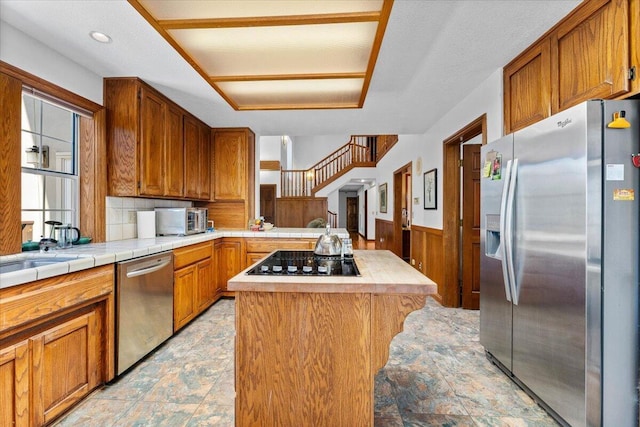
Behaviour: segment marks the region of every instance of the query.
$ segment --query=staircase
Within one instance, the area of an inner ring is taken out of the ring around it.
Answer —
[[[375,167],[378,162],[398,140],[397,135],[352,135],[350,141],[320,161],[309,169],[303,170],[281,170],[281,197],[313,197],[316,192],[330,184],[354,168],[359,167]]]

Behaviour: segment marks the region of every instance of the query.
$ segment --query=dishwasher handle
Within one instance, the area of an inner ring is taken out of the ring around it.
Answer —
[[[128,278],[132,278],[152,273],[161,269],[167,266],[171,262],[171,258],[167,258],[159,264],[134,270],[127,272],[126,277]]]

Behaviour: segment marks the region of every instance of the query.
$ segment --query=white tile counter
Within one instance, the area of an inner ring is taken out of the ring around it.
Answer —
[[[74,246],[68,249],[53,250],[45,253],[33,251],[0,257],[0,265],[12,261],[33,258],[55,257],[74,258],[73,260],[57,263],[0,274],[0,288],[4,288],[85,269],[127,260],[224,237],[267,238],[316,238],[325,232],[325,228],[281,228],[275,227],[268,231],[226,230],[221,228],[213,232],[186,236],[166,236],[147,239],[132,239]],[[349,237],[348,230],[341,228],[331,230],[341,238]]]

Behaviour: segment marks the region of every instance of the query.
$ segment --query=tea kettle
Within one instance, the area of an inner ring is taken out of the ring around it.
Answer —
[[[317,238],[314,254],[322,256],[342,256],[342,243],[340,238],[335,234],[330,234],[330,226],[328,223],[326,227],[326,233]]]
[[[71,226],[71,223],[66,225],[61,225],[55,226],[56,239],[58,243],[58,248],[69,248],[80,240],[81,234],[79,229]],[[76,233],[75,238],[72,236],[74,232]]]

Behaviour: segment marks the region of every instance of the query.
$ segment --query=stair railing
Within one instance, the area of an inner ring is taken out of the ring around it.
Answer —
[[[281,170],[281,197],[312,197],[313,177],[311,170]]]
[[[327,213],[328,213],[327,218],[328,216],[328,222],[331,228],[337,228],[337,213],[333,212],[328,210]]]
[[[349,142],[335,151],[307,170],[283,170],[281,174],[281,191],[282,197],[309,197],[313,195],[315,189],[325,185],[355,167],[368,166],[375,166],[376,141],[378,136],[354,135]]]

